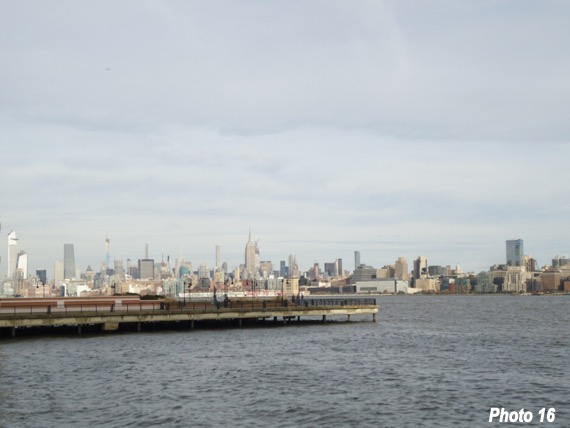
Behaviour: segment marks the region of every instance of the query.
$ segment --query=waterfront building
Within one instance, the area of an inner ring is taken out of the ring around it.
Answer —
[[[76,278],[76,270],[74,250],[74,244],[64,244],[64,279],[72,279]]]
[[[497,285],[493,281],[493,275],[489,272],[480,272],[477,276],[477,282],[474,288],[474,293],[497,293]]]
[[[526,271],[524,267],[518,266],[509,266],[505,274],[503,285],[503,292],[512,292],[517,293],[526,292],[527,290],[526,284],[527,284],[526,277],[527,279]]]
[[[406,281],[410,280],[409,279],[408,269],[408,265],[407,261],[405,257],[400,256],[396,261],[394,267],[394,277],[399,280]]]
[[[17,263],[18,253],[16,231],[11,231],[8,235],[8,266],[7,275],[10,280],[13,277],[16,271],[17,267]]]
[[[379,279],[388,279],[395,278],[395,268],[391,266],[384,266],[381,268],[376,270],[376,277]]]
[[[373,294],[382,293],[408,293],[409,287],[409,282],[393,279],[377,279],[370,281],[356,281],[354,284],[356,293],[369,293]]]
[[[541,291],[547,291],[552,292],[559,291],[562,279],[561,270],[552,269],[542,272],[540,276]]]
[[[423,277],[415,279],[414,284],[416,289],[426,292],[440,292],[440,281],[436,278],[430,278],[425,276]]]
[[[377,279],[377,273],[376,269],[370,266],[366,265],[359,265],[354,271],[351,280],[351,284],[355,284],[356,282],[369,281]]]
[[[515,239],[511,240],[506,240],[506,262],[508,266],[522,266],[522,260],[524,253],[524,241],[521,239]]]

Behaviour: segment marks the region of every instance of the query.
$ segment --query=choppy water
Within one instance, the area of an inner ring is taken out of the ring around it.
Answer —
[[[535,416],[532,425],[570,426],[570,314],[570,297],[522,296],[404,296],[380,298],[381,310],[377,322],[344,322],[282,327],[120,334],[101,336],[23,338],[0,340],[0,427],[253,427],[378,427],[487,426],[490,407],[531,410]],[[556,409],[556,422],[539,424],[537,411],[543,407]]]

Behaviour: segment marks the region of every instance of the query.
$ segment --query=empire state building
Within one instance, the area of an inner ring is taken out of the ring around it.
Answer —
[[[249,233],[249,238],[245,248],[245,267],[247,273],[255,273],[257,269],[257,261],[259,258],[259,251],[256,242],[251,241],[251,230]]]

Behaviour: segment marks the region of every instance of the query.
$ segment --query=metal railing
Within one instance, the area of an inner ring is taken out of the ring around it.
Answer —
[[[248,299],[213,301],[169,302],[157,302],[143,301],[120,305],[110,304],[97,304],[93,305],[87,304],[61,306],[43,305],[34,305],[0,306],[0,317],[10,317],[18,315],[37,315],[46,314],[50,315],[73,314],[107,314],[116,312],[121,313],[176,312],[210,312],[236,310],[245,311],[250,310],[291,309],[316,308],[362,306],[378,306],[375,298],[330,298],[326,299],[316,298],[291,298],[289,299]]]

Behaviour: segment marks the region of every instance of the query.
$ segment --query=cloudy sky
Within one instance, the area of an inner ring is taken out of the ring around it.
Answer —
[[[105,256],[105,237],[111,238],[111,258],[141,259],[147,242],[151,258],[182,255],[195,264],[214,263],[214,245],[222,245],[222,258],[232,267],[242,262],[249,229],[259,241],[262,260],[280,261],[295,253],[302,269],[340,257],[348,270],[354,267],[354,250],[360,250],[362,262],[379,267],[401,257],[427,256],[429,264],[456,265],[475,272],[505,261],[505,239],[524,238],[526,252],[545,265],[554,255],[570,253],[569,203],[570,161],[570,1],[476,1],[363,1],[59,1],[49,2],[0,0],[0,219],[4,244],[9,230],[16,230],[20,248],[29,254],[30,271],[46,268],[51,276],[54,260],[63,258],[63,243],[74,243],[78,268],[99,267]],[[7,246],[0,245],[1,276],[7,271]]]

